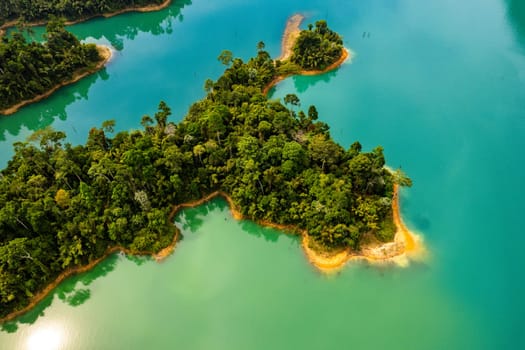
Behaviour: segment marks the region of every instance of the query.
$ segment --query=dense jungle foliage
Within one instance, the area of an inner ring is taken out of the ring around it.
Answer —
[[[69,20],[77,20],[113,12],[127,8],[161,4],[165,0],[90,0],[86,1],[76,0],[2,0],[0,3],[0,25],[5,22],[11,20],[21,20],[27,22],[34,22],[47,21],[50,16],[63,17]]]
[[[268,100],[262,89],[277,75],[275,64],[260,42],[257,55],[246,63],[225,50],[218,58],[229,67],[217,81],[205,81],[206,97],[191,106],[185,118],[179,123],[169,122],[170,108],[162,101],[154,117],[144,116],[141,122],[144,129],[113,134],[114,122],[110,121],[90,131],[86,144],[73,146],[65,142],[65,133],[49,129],[38,131],[28,141],[15,143],[15,155],[0,175],[0,317],[27,304],[30,298],[63,271],[101,257],[108,248],[120,245],[135,251],[157,251],[172,242],[175,228],[167,219],[173,204],[199,199],[215,190],[227,192],[245,216],[257,220],[266,220],[307,230],[318,247],[329,249],[348,247],[358,250],[363,234],[374,235],[382,241],[393,237],[391,200],[395,178],[386,168],[382,147],[363,153],[358,142],[345,149],[333,141],[326,124],[318,120],[318,113],[314,105],[302,112],[297,95],[287,95],[282,103],[278,100]]]
[[[48,23],[44,37],[45,43],[28,42],[20,32],[14,32],[11,37],[3,36],[0,41],[0,111],[23,101],[27,100],[46,92],[58,84],[70,80],[74,74],[93,67],[101,60],[96,45],[92,44],[81,44],[75,36],[64,29],[63,22],[54,19]]]
[[[315,28],[310,24],[307,30],[302,30],[293,49],[291,61],[296,64],[307,70],[323,70],[340,57],[343,47],[343,42],[341,36],[327,27],[327,21],[322,20],[315,22]]]

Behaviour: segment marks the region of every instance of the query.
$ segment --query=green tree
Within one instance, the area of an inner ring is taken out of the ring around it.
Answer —
[[[223,64],[227,66],[228,66],[232,63],[233,59],[233,55],[231,51],[227,50],[223,50],[219,56],[218,55],[218,60]]]
[[[402,168],[399,168],[392,172],[393,180],[393,182],[400,185],[401,186],[411,187],[412,185],[412,180],[400,169]]]
[[[16,32],[9,37],[3,37],[0,43],[0,90],[0,110],[4,110],[23,101],[31,99],[46,92],[58,84],[66,82],[76,73],[91,68],[102,60],[94,44],[81,44],[75,36],[65,30],[63,21],[54,18],[49,21],[44,35],[46,42],[41,44],[26,41],[20,32]]]
[[[265,43],[263,41],[259,41],[257,45],[257,49],[259,52],[263,51],[265,47]]]

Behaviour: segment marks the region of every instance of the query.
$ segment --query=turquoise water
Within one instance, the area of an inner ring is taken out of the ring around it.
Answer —
[[[520,215],[524,211],[523,152],[525,144],[525,4],[509,0],[461,1],[372,0],[364,2],[324,1],[228,1],[201,1],[173,4],[169,9],[155,13],[127,15],[75,25],[71,30],[88,41],[110,44],[116,48],[115,57],[105,70],[9,117],[0,119],[1,163],[6,164],[13,141],[23,139],[33,130],[49,125],[68,132],[71,142],[83,142],[89,128],[113,117],[120,129],[138,128],[142,114],[153,114],[161,98],[173,108],[175,121],[181,119],[190,103],[204,95],[203,83],[206,78],[217,78],[223,69],[215,57],[225,48],[246,59],[256,51],[256,43],[262,39],[273,56],[278,56],[281,33],[288,15],[298,11],[306,13],[311,20],[326,18],[356,55],[337,71],[318,77],[294,77],[283,82],[273,91],[273,99],[296,92],[305,108],[315,103],[322,120],[331,125],[333,137],[345,147],[359,139],[366,150],[382,144],[389,166],[401,167],[414,179],[414,186],[402,193],[402,215],[408,226],[423,236],[430,254],[426,263],[415,263],[406,268],[349,264],[339,275],[324,277],[308,265],[295,238],[232,219],[223,200],[181,213],[177,221],[186,236],[174,254],[160,265],[145,258],[130,259],[116,254],[91,272],[69,280],[30,314],[4,326],[0,334],[1,349],[30,349],[34,342],[66,349],[141,349],[145,348],[238,349],[355,347],[365,349],[525,349],[525,307],[524,238]]]

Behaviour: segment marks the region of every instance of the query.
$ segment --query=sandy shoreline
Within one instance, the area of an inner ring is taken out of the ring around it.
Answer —
[[[338,270],[351,260],[363,260],[372,263],[394,263],[403,266],[407,266],[409,258],[416,258],[424,253],[424,249],[420,237],[416,235],[407,228],[403,222],[400,215],[399,198],[399,185],[394,184],[394,194],[392,200],[392,206],[393,218],[396,229],[396,233],[393,241],[380,244],[372,244],[367,246],[363,246],[359,252],[355,252],[348,249],[330,254],[314,251],[308,244],[308,235],[304,232],[303,237],[302,246],[309,261],[320,270],[326,272],[333,272]]]
[[[97,45],[97,49],[102,59],[99,63],[91,69],[84,71],[80,73],[74,73],[72,79],[58,84],[56,85],[46,92],[40,95],[34,97],[28,100],[22,101],[15,105],[3,110],[0,110],[0,115],[8,115],[13,114],[21,108],[25,106],[42,100],[47,98],[62,87],[72,84],[77,82],[83,78],[96,72],[103,68],[106,64],[111,59],[112,55],[112,49],[106,46]]]
[[[354,252],[349,249],[333,253],[326,253],[315,251],[309,246],[309,236],[307,232],[291,225],[276,224],[265,220],[252,220],[260,225],[280,230],[284,233],[288,233],[302,236],[301,244],[308,261],[322,272],[333,272],[338,270],[351,260],[365,260],[372,263],[383,262],[393,262],[404,266],[407,262],[407,257],[423,251],[420,239],[407,229],[401,219],[399,212],[398,185],[395,185],[392,206],[394,221],[397,229],[394,241],[374,246],[363,247],[361,252]],[[63,281],[67,278],[90,270],[113,253],[120,252],[130,255],[149,255],[159,262],[171,255],[175,249],[180,237],[180,231],[176,229],[172,242],[166,247],[157,252],[147,251],[135,251],[119,246],[110,247],[104,255],[86,265],[70,269],[62,273],[44,289],[35,295],[31,302],[27,306],[0,319],[1,323],[11,320],[29,311],[57,287]],[[242,215],[229,195],[221,191],[216,191],[198,200],[180,204],[173,207],[169,215],[169,223],[180,210],[199,206],[217,197],[223,197],[228,203],[233,219],[242,220],[248,219]]]
[[[277,60],[282,61],[290,59],[293,53],[293,47],[300,33],[300,26],[305,17],[303,14],[293,14],[287,21],[283,34],[281,46],[281,54]],[[283,80],[294,75],[303,75],[310,76],[323,74],[336,69],[344,63],[351,55],[350,51],[343,47],[341,55],[338,60],[337,60],[323,70],[303,70],[298,73],[294,73],[286,75],[281,75],[276,77],[263,88],[262,93],[266,96],[272,87],[273,87]]]
[[[303,70],[298,73],[294,73],[286,75],[282,75],[278,76],[271,81],[263,88],[262,93],[266,96],[270,90],[276,85],[280,82],[289,77],[295,75],[300,75],[309,76],[320,75],[329,72],[338,68],[351,56],[349,49],[343,48],[340,58],[336,61],[327,67],[323,70]]]
[[[322,271],[327,272],[336,271],[343,266],[350,260],[365,260],[371,263],[377,263],[392,262],[405,266],[407,257],[413,257],[424,251],[420,238],[409,230],[403,222],[400,215],[399,196],[399,186],[395,183],[392,204],[393,219],[396,229],[396,233],[392,242],[363,246],[359,252],[352,251],[348,249],[332,253],[318,252],[309,247],[309,236],[306,230],[300,229],[292,225],[286,225],[274,223],[266,220],[256,220],[244,217],[228,194],[222,191],[216,191],[198,200],[174,206],[169,216],[171,222],[178,211],[188,208],[194,208],[212,200],[217,197],[222,197],[227,201],[233,218],[237,220],[250,220],[262,226],[277,229],[285,233],[302,236],[302,247],[306,256],[310,263]],[[156,254],[152,254],[158,262],[171,254],[175,250],[176,238],[171,245],[163,249]]]
[[[281,46],[281,56],[277,59],[282,61],[291,58],[293,51],[292,51],[294,44],[298,37],[300,33],[300,26],[305,17],[304,15],[300,14],[293,14],[287,21],[283,34]]]
[[[140,7],[133,7],[120,10],[110,13],[106,14],[102,14],[103,17],[108,18],[121,14],[129,12],[152,12],[161,10],[168,7],[171,4],[172,0],[165,0],[164,2],[158,5],[148,5]]]
[[[187,208],[192,208],[203,204],[217,197],[222,197],[227,201],[233,218],[237,220],[251,220],[262,226],[277,229],[285,233],[303,236],[301,244],[305,254],[310,263],[322,271],[327,272],[331,272],[336,271],[346,264],[349,260],[365,260],[371,263],[378,263],[392,262],[401,265],[406,265],[408,257],[414,257],[424,252],[423,246],[421,242],[421,238],[410,231],[403,222],[400,215],[399,196],[399,185],[395,184],[392,205],[393,218],[396,229],[396,233],[392,242],[363,246],[359,252],[352,251],[348,249],[332,253],[318,252],[309,247],[309,236],[306,230],[300,229],[292,225],[286,225],[274,223],[266,220],[256,220],[244,217],[228,194],[222,191],[216,191],[198,200],[174,206],[169,216],[171,221],[180,210]],[[154,255],[157,260],[161,260],[174,251],[176,240],[172,244]]]
[[[108,13],[103,14],[95,15],[72,21],[66,21],[64,25],[71,25],[87,21],[96,18],[101,17],[108,18],[129,12],[149,12],[158,11],[168,7],[171,4],[172,0],[165,0],[164,2],[158,5],[150,5],[139,7],[134,7],[123,9],[116,11]],[[7,22],[0,26],[0,37],[5,34],[8,29],[17,25],[18,20],[12,20],[14,21]],[[28,23],[25,25],[32,26],[41,26],[46,25],[47,21],[39,21],[37,22]]]

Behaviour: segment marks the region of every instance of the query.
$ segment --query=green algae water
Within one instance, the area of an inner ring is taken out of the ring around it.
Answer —
[[[298,11],[307,14],[307,22],[325,18],[356,54],[337,71],[316,77],[293,77],[281,83],[272,92],[272,99],[296,92],[305,110],[312,103],[318,107],[320,118],[331,126],[333,137],[345,147],[358,139],[366,150],[382,144],[389,166],[402,168],[414,179],[414,187],[401,192],[402,215],[409,228],[422,234],[430,254],[427,260],[405,268],[351,263],[336,275],[324,276],[308,265],[297,238],[232,218],[225,201],[218,199],[197,208],[184,210],[174,219],[185,235],[173,255],[160,264],[150,259],[114,254],[90,272],[68,279],[28,314],[1,326],[0,349],[316,349],[334,347],[364,349],[525,349],[525,276],[524,239],[522,223],[525,134],[525,4],[520,0],[451,1],[381,0],[359,1],[198,1],[174,2],[169,9],[154,13],[127,15],[75,25],[70,30],[87,41],[113,45],[115,57],[104,70],[69,87],[47,99],[0,120],[1,163],[6,164],[12,152],[12,143],[47,125],[67,132],[72,143],[83,142],[89,129],[107,119],[115,119],[119,130],[139,127],[142,114],[153,114],[159,101],[164,99],[174,110],[173,120],[181,120],[190,103],[204,96],[204,79],[218,77],[224,68],[215,58],[225,48],[246,59],[256,52],[256,43],[262,39],[273,56],[279,55],[281,33],[288,16]]]

